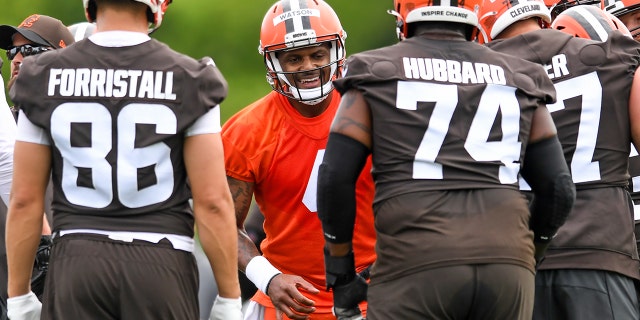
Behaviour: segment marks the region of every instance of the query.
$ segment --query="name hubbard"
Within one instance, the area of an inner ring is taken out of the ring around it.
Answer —
[[[50,69],[47,96],[78,97],[122,97],[176,100],[176,95],[173,91],[173,72],[142,70],[98,69],[79,68],[81,69]]]
[[[506,79],[504,69],[499,66],[482,63],[474,63],[467,61],[463,61],[423,58],[414,58],[404,57],[403,62],[405,73],[405,77],[409,79],[415,79],[432,80],[444,82],[459,83],[471,83],[506,84]]]

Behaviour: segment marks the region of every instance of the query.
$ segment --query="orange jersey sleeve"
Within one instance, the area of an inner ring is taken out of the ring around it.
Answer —
[[[284,273],[299,275],[319,289],[321,293],[317,295],[308,295],[310,299],[315,300],[319,313],[321,308],[330,311],[332,304],[331,294],[326,292],[323,254],[324,240],[320,220],[317,216],[316,197],[318,168],[322,160],[329,134],[329,129],[340,100],[335,90],[330,106],[322,115],[312,118],[301,117],[285,97],[273,92],[250,105],[232,117],[223,127],[222,135],[224,144],[227,175],[236,179],[255,183],[255,199],[265,218],[264,225],[266,238],[261,245],[262,253],[273,265]],[[353,243],[357,269],[362,270],[375,261],[375,234],[373,222],[372,204],[374,193],[374,187],[371,175],[371,164],[369,160],[359,179],[357,187],[357,215]],[[263,295],[259,303],[270,304],[269,298]]]

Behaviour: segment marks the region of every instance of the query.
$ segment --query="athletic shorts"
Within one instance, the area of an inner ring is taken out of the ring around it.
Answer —
[[[640,319],[638,299],[633,279],[617,273],[599,270],[577,269],[561,269],[557,270],[540,270],[536,276],[535,283],[536,287],[533,320],[582,320],[586,319],[609,320],[621,320]]]
[[[134,319],[138,320],[183,319],[198,319],[198,275],[195,260],[192,253],[175,249],[167,239],[154,243],[138,240],[127,242],[110,239],[106,236],[91,234],[69,234],[54,239],[43,301],[42,319],[98,319],[105,320]]]
[[[369,287],[367,320],[412,319],[524,320],[531,320],[534,292],[534,275],[528,268],[509,264],[479,264],[452,266],[432,269],[410,274],[406,276],[377,284]]]

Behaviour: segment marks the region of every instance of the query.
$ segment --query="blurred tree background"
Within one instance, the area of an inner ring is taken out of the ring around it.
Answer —
[[[263,16],[275,0],[224,1],[198,0],[174,0],[168,9],[162,26],[151,36],[166,43],[174,49],[195,58],[211,55],[229,83],[229,95],[222,105],[223,122],[240,109],[272,90],[265,80],[265,69],[262,57],[258,54],[259,32]],[[391,44],[396,42],[395,27],[395,18],[385,12],[393,6],[392,0],[327,0],[337,13],[347,34],[346,46],[348,55]],[[16,26],[26,17],[34,13],[49,15],[57,18],[67,25],[85,21],[84,12],[81,0],[0,0],[0,23]],[[6,82],[9,77],[9,62],[2,51],[4,63],[2,74]]]

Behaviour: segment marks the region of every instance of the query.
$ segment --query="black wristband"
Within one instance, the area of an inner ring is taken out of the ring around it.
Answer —
[[[265,294],[268,295],[268,293],[269,287],[273,279],[277,276],[283,273],[279,273],[274,275],[269,279],[269,280],[266,285],[266,287],[265,285],[266,290]]]
[[[325,263],[326,279],[327,289],[331,288],[351,282],[355,277],[355,261],[353,251],[344,256],[331,256],[325,247]]]

